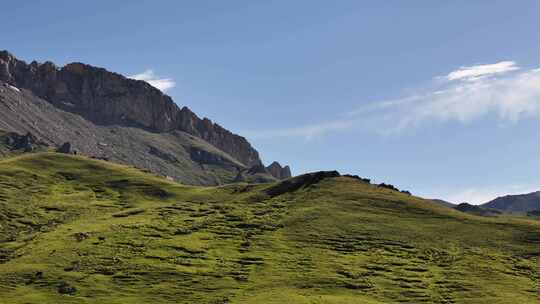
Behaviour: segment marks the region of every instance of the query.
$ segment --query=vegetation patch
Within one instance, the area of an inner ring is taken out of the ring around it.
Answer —
[[[27,155],[0,162],[0,293],[4,303],[373,303],[540,303],[540,222],[524,216],[493,215],[489,217],[467,214],[403,193],[374,185],[353,176],[341,177],[335,174],[305,177],[292,182],[261,185],[238,184],[219,187],[194,187],[176,184],[131,168],[74,156],[46,153]]]
[[[130,209],[115,213],[112,214],[113,217],[126,217],[139,214],[144,213],[145,210],[142,208],[134,208]]]

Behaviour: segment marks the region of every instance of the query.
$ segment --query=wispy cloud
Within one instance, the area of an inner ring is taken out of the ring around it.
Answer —
[[[149,69],[139,74],[128,76],[128,78],[145,81],[154,87],[164,92],[176,86],[176,84],[174,80],[169,78],[161,78],[154,73],[154,71]]]
[[[457,70],[450,72],[446,77],[449,81],[458,80],[463,80],[472,81],[477,80],[481,78],[495,75],[502,74],[520,69],[515,62],[511,61],[504,61],[493,64],[477,65],[466,67],[462,67]]]
[[[395,130],[399,130],[420,125],[423,122],[430,121],[435,122],[456,121],[462,123],[467,123],[491,114],[500,120],[514,122],[527,117],[540,117],[540,70],[525,70],[515,73],[508,73],[513,70],[509,68],[504,71],[493,69],[488,73],[488,71],[477,71],[473,73],[466,73],[456,76],[450,81],[440,84],[421,95],[412,102],[405,105],[399,105],[387,110],[385,114],[394,117],[396,122]]]
[[[251,132],[259,137],[303,137],[308,139],[330,133],[358,127],[375,130],[380,133],[393,134],[409,129],[422,126],[421,124],[453,121],[459,123],[466,124],[486,116],[490,115],[500,120],[514,123],[523,118],[540,118],[540,69],[522,69],[513,61],[503,61],[493,64],[477,65],[462,67],[443,76],[436,77],[412,93],[395,99],[366,104],[350,110],[335,118],[316,124],[286,129]]]
[[[274,138],[297,137],[301,137],[307,140],[315,138],[334,131],[342,130],[350,128],[354,122],[347,120],[341,121],[335,121],[325,122],[317,124],[309,125],[293,128],[274,129],[270,130],[247,131],[241,132],[251,138],[257,139],[266,138]]]

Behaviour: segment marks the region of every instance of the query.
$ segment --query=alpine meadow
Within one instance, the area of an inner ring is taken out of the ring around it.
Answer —
[[[388,303],[479,304],[540,303],[540,150],[540,47],[535,30],[540,27],[539,1],[360,1],[286,0],[264,1],[62,1],[8,1],[2,5],[0,52],[0,304],[384,304]]]

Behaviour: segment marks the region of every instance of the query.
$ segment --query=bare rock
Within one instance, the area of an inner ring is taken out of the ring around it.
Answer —
[[[22,150],[25,152],[32,152],[36,149],[38,145],[41,145],[36,137],[29,132],[23,136],[12,132],[7,134],[4,138],[5,138],[5,144],[12,150]]]
[[[61,294],[65,294],[72,295],[76,293],[77,291],[78,290],[74,287],[65,282],[61,282],[58,286],[57,291]]]
[[[296,191],[303,188],[307,188],[313,185],[318,183],[323,180],[329,178],[338,177],[340,176],[339,172],[335,171],[319,171],[317,172],[304,174],[288,179],[266,189],[265,192],[272,197]]]
[[[16,58],[6,51],[0,51],[0,79],[12,85],[30,90],[37,96],[46,100],[67,111],[76,113],[97,124],[106,125],[112,125],[135,126],[158,132],[167,132],[177,130],[183,131],[203,139],[223,151],[227,153],[248,167],[260,162],[259,154],[244,137],[234,134],[206,118],[202,119],[186,107],[181,108],[177,106],[171,98],[144,81],[130,79],[116,73],[110,72],[104,69],[81,63],[72,63],[60,68],[50,62],[41,63],[33,62],[29,64]]]
[[[261,163],[254,165],[248,169],[247,173],[252,175],[259,174],[270,174],[265,166]]]
[[[66,142],[60,146],[57,150],[58,153],[69,154],[77,154],[77,151],[73,149],[73,148],[70,142]]]
[[[149,153],[158,157],[166,161],[173,163],[177,163],[178,161],[178,159],[173,155],[169,153],[163,151],[156,147],[152,146],[150,146]]]
[[[235,134],[206,118],[200,118],[187,107],[180,107],[169,97],[146,82],[127,78],[107,70],[82,63],[72,63],[60,67],[51,62],[40,63],[36,62],[27,63],[18,59],[6,51],[0,51],[0,130],[22,134],[31,131],[50,146],[60,147],[57,151],[72,154],[76,153],[91,157],[129,165],[164,176],[170,176],[182,183],[198,185],[214,185],[231,182],[240,167],[247,182],[262,182],[275,181],[262,164],[258,153],[244,137]],[[291,175],[289,167],[283,167],[277,175],[284,179]]]
[[[281,180],[286,179],[291,177],[291,171],[289,166],[282,167],[278,162],[275,161],[267,167],[266,168],[269,173],[274,177],[277,179]]]
[[[232,164],[231,162],[222,156],[202,149],[195,147],[191,147],[190,150],[190,158],[194,161],[200,164]]]

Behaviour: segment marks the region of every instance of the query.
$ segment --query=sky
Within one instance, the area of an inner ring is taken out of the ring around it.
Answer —
[[[2,2],[0,47],[27,61],[52,61],[59,65],[77,61],[103,67],[130,77],[147,81],[172,97],[178,105],[186,107],[249,139],[267,164],[274,160],[291,165],[294,174],[320,170],[335,170],[370,178],[375,182],[389,183],[423,197],[444,199],[454,202],[484,203],[498,196],[540,190],[540,90],[540,41],[538,37],[540,1],[457,0],[453,1],[359,1],[355,0],[235,1],[32,1]]]

